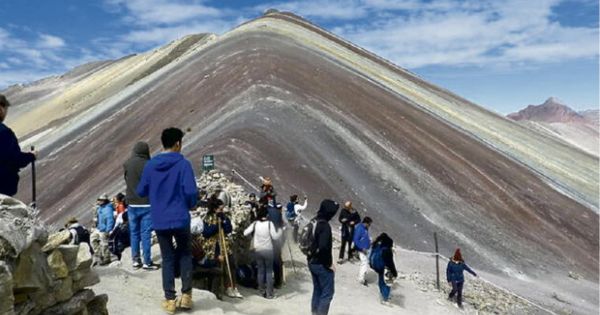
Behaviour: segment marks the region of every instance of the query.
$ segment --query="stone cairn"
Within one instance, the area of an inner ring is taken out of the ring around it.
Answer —
[[[243,204],[248,200],[248,193],[239,185],[234,183],[222,173],[212,169],[212,171],[203,173],[197,180],[197,186],[202,190],[206,190],[209,196],[214,193],[217,186],[221,186],[228,196],[230,200],[231,207],[226,206],[225,210],[231,220],[233,228],[233,232],[229,237],[229,242],[235,255],[238,264],[244,264],[251,261],[250,252],[250,238],[245,237],[243,234],[244,229],[250,225],[250,209]],[[199,215],[203,218],[208,209],[199,208],[195,215]]]
[[[70,240],[70,233],[66,230],[51,234],[38,217],[38,213],[21,202],[4,195],[0,195],[0,314],[18,315],[57,314],[97,315],[108,314],[107,307],[108,295],[97,295],[88,288],[100,282],[98,275],[91,269],[92,259],[88,245],[84,243],[80,245],[67,245]]]

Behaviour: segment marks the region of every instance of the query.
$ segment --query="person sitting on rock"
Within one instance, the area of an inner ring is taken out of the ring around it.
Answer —
[[[228,275],[234,275],[233,252],[228,237],[233,231],[231,221],[224,212],[225,204],[214,194],[209,198],[208,207],[208,211],[203,221],[204,228],[202,232],[203,240],[202,245],[204,249],[205,259],[199,266],[206,268],[212,268],[219,265],[223,271],[222,275],[227,281],[225,294],[231,297],[241,298],[242,297],[235,286],[235,283],[230,283]],[[227,251],[223,251],[223,244]]]
[[[95,264],[106,265],[110,263],[111,259],[111,255],[109,250],[108,237],[113,228],[115,223],[114,214],[114,208],[109,199],[108,195],[104,194],[97,199],[97,211],[96,209],[97,216],[96,223],[97,221],[97,226],[96,230],[91,237],[92,240],[93,250],[95,254]]]
[[[452,286],[452,290],[447,299],[452,300],[456,294],[457,299],[456,300],[459,308],[463,309],[462,302],[462,293],[464,282],[464,272],[465,270],[470,273],[477,278],[477,275],[469,266],[465,264],[461,253],[460,248],[457,248],[452,258],[448,263],[446,272],[448,284]]]
[[[69,244],[72,245],[78,245],[82,243],[87,243],[90,248],[90,252],[93,256],[94,253],[91,246],[90,241],[90,232],[86,227],[79,223],[77,218],[71,217],[66,223],[65,227],[71,234],[71,238]]]
[[[268,211],[266,207],[262,205],[257,212],[259,219],[253,222],[249,227],[244,230],[244,236],[251,236],[254,250],[255,259],[258,269],[258,274],[257,276],[259,289],[262,296],[268,299],[274,298],[273,287],[274,289],[273,274],[273,270],[275,254],[275,244],[280,238],[282,234],[282,230],[278,230],[273,223],[268,220]]]

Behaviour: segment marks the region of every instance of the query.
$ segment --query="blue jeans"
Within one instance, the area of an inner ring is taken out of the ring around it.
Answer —
[[[143,263],[149,265],[152,263],[151,254],[151,234],[152,230],[151,211],[151,207],[139,207],[130,205],[128,208],[128,214],[130,234],[132,257],[133,261],[135,262],[140,260],[140,241],[141,241],[143,253]]]
[[[388,301],[390,296],[391,287],[386,284],[385,281],[385,277],[383,272],[379,272],[378,275],[379,279],[378,283],[380,291],[381,294],[384,301]]]
[[[162,268],[162,283],[166,300],[174,300],[176,297],[175,284],[176,264],[179,264],[179,268],[182,282],[182,293],[191,293],[192,289],[192,274],[193,268],[192,263],[191,236],[190,228],[189,226],[179,229],[157,230],[156,231],[163,261]]]
[[[273,296],[274,279],[273,278],[273,263],[274,259],[273,256],[273,252],[266,251],[262,252],[258,251],[260,252],[256,252],[256,260],[258,272],[257,273],[257,278],[259,290],[264,290],[267,296]]]
[[[315,264],[309,263],[309,269],[312,275],[313,287],[313,291],[311,309],[312,314],[323,315],[327,315],[329,310],[330,304],[334,295],[334,272],[320,264]]]

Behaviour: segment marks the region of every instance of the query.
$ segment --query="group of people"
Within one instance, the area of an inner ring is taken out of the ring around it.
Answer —
[[[116,250],[118,259],[124,247],[131,245],[133,267],[154,270],[160,268],[151,259],[151,232],[156,232],[162,258],[162,285],[164,293],[163,310],[173,315],[177,308],[192,309],[192,280],[194,264],[208,268],[227,265],[231,269],[233,257],[227,239],[232,230],[231,222],[223,209],[232,202],[225,193],[199,194],[192,165],[181,153],[184,132],[176,128],[167,128],[161,134],[163,152],[151,158],[148,144],[140,142],[134,146],[132,156],[124,163],[124,177],[127,188],[125,195],[118,196],[112,204],[106,194],[98,198],[95,217],[96,230],[92,236],[75,218],[70,219],[66,227],[71,233],[73,243],[90,242],[98,264],[104,264],[110,261],[110,240],[117,232],[124,237],[128,236],[130,244],[117,242]],[[251,193],[247,204],[251,209],[252,222],[243,233],[250,238],[258,272],[258,286],[265,299],[274,298],[274,288],[281,284],[282,267],[281,250],[285,240],[284,225],[291,227],[293,240],[299,243],[303,253],[307,255],[308,268],[313,281],[312,314],[327,314],[334,294],[335,266],[332,253],[333,240],[330,222],[339,209],[339,203],[328,199],[322,201],[315,217],[304,225],[301,214],[307,207],[307,197],[301,204],[297,195],[292,195],[285,209],[276,202],[276,194],[270,178],[264,178],[259,197]],[[346,202],[339,216],[341,227],[341,244],[337,264],[344,264],[346,252],[348,261],[354,261],[357,253],[360,262],[358,282],[368,286],[366,275],[370,266],[377,274],[382,303],[388,304],[390,297],[390,281],[397,277],[393,251],[393,240],[384,232],[372,241],[368,231],[373,221],[370,217],[361,218],[350,202]],[[22,152],[15,135],[4,123],[10,104],[4,96],[0,95],[0,168],[0,193],[12,196],[17,192],[19,171],[37,158],[37,152]],[[458,248],[447,266],[447,281],[453,287],[448,299],[455,299],[462,308],[463,271],[476,275],[463,261],[461,253]],[[230,296],[241,297],[236,289],[231,270],[229,270],[228,290]],[[207,207],[208,213],[201,219],[192,219],[191,212],[199,207]],[[175,287],[175,276],[180,276],[182,283],[181,294],[178,298]],[[122,226],[127,226],[129,233],[123,232]]]

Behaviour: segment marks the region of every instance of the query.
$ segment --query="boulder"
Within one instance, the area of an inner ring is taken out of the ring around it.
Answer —
[[[100,279],[98,275],[95,271],[91,270],[88,271],[90,272],[83,273],[83,274],[78,280],[73,282],[73,291],[78,291],[87,287],[90,287],[100,282]]]
[[[53,273],[54,279],[62,279],[66,278],[69,274],[69,270],[63,258],[62,253],[58,250],[53,250],[47,258],[48,264]]]
[[[39,314],[44,310],[56,304],[57,303],[56,299],[53,294],[50,293],[45,291],[39,291],[29,295],[31,300],[35,301],[36,305],[33,311],[31,311],[29,315],[34,315]]]
[[[13,289],[14,293],[32,292],[39,290],[44,290],[49,287],[50,283],[52,282],[50,269],[46,257],[42,252],[39,244],[35,242],[31,244],[31,246],[20,254],[16,263],[16,267],[13,273],[13,277],[14,285]]]
[[[63,257],[63,258],[70,272],[76,269],[77,259],[77,258],[79,251],[79,245],[60,245],[59,247],[58,245],[58,250],[62,253]]]
[[[64,230],[56,233],[51,234],[48,239],[46,243],[42,249],[45,252],[49,252],[59,247],[60,245],[67,244],[70,242],[71,234],[68,230]]]
[[[93,290],[83,290],[78,292],[69,300],[51,307],[45,310],[42,314],[45,315],[73,315],[88,309],[86,309],[87,304],[93,300],[95,296]]]
[[[107,309],[108,297],[106,294],[102,294],[95,297],[87,306],[87,311],[89,315],[107,315],[109,314]]]
[[[90,268],[92,264],[93,258],[91,254],[89,245],[86,243],[80,243],[79,246],[77,255],[76,259],[75,270],[83,270],[88,269]]]
[[[74,290],[73,289],[73,280],[69,277],[67,277],[67,278],[56,281],[55,285],[53,289],[52,293],[57,302],[63,302],[69,300],[73,295]]]
[[[34,241],[45,245],[48,235],[47,231],[37,216],[37,211],[27,206],[19,200],[0,194],[0,239],[4,240],[0,242],[0,257],[6,257],[5,254],[14,259],[23,251],[30,247]]]
[[[13,294],[13,280],[12,275],[9,271],[8,266],[2,261],[0,261],[0,314],[13,314],[14,297]]]

